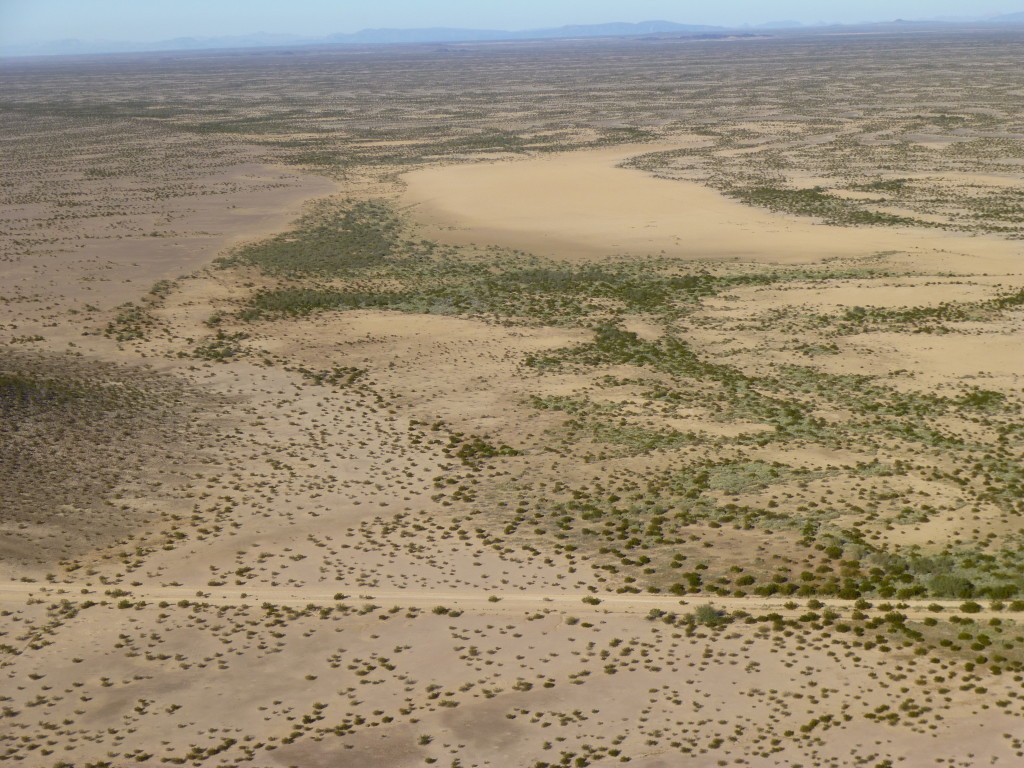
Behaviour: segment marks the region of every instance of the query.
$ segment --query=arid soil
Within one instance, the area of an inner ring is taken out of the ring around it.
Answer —
[[[288,51],[4,62],[0,192],[0,762],[29,766],[531,766],[1016,766],[1024,755],[1024,589],[1022,396],[1024,121],[1017,98],[1018,40],[981,35],[804,37],[707,43],[690,39]]]

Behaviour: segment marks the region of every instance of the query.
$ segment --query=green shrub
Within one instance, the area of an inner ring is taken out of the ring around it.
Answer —
[[[726,617],[718,610],[708,603],[697,607],[693,614],[694,620],[699,624],[712,627],[719,626],[726,623]]]
[[[938,574],[929,580],[928,585],[930,592],[937,597],[968,598],[973,597],[975,593],[975,585],[965,577],[954,574]]]

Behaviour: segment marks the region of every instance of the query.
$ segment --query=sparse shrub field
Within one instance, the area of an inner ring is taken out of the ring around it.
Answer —
[[[1023,124],[1017,36],[993,30],[951,34],[903,30],[854,36],[662,37],[565,43],[310,49],[1,62],[4,167],[0,175],[0,264],[11,271],[0,289],[0,618],[0,762],[32,766],[313,764],[583,766],[643,760],[776,765],[895,765],[935,742],[951,766],[980,763],[977,733],[987,727],[984,762],[1020,759],[1024,644],[1024,442],[1019,355],[1024,283],[1015,244],[1024,230]],[[409,203],[406,172],[471,165],[491,169],[601,154],[635,143],[619,178],[657,177],[713,196],[748,233],[744,248],[712,257],[689,244],[690,231],[639,252],[550,252],[478,237]],[[745,216],[806,238],[774,259]],[[818,247],[868,233],[879,247],[827,258]],[[296,212],[289,223],[249,232],[278,207]]]

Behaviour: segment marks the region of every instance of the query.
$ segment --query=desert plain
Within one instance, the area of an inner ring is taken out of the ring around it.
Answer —
[[[813,33],[721,39],[656,36],[643,39],[264,50],[2,60],[0,76],[0,762],[41,768],[158,765],[291,767],[527,766],[1016,766],[1024,761],[1024,421],[1024,118],[1020,35],[996,29],[895,28],[852,34]]]

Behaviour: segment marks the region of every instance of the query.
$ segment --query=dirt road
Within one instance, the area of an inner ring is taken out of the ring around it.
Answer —
[[[512,614],[550,610],[576,614],[648,614],[652,609],[685,614],[702,605],[709,605],[726,612],[744,611],[756,615],[774,613],[790,618],[828,609],[845,616],[855,609],[854,601],[833,599],[819,600],[822,605],[815,609],[808,608],[808,599],[692,595],[684,597],[649,594],[490,592],[410,590],[355,591],[342,585],[328,590],[322,585],[306,588],[268,588],[161,586],[142,585],[130,587],[60,583],[0,582],[0,605],[23,605],[29,600],[82,602],[87,600],[115,604],[121,600],[176,603],[182,600],[217,605],[261,605],[265,603],[295,607],[341,604],[360,605],[372,604],[384,608],[395,606],[431,609],[440,606],[453,610],[483,614]],[[872,600],[865,611],[896,611],[912,619],[960,612],[963,600]],[[986,607],[973,615],[981,619],[1002,614]]]

